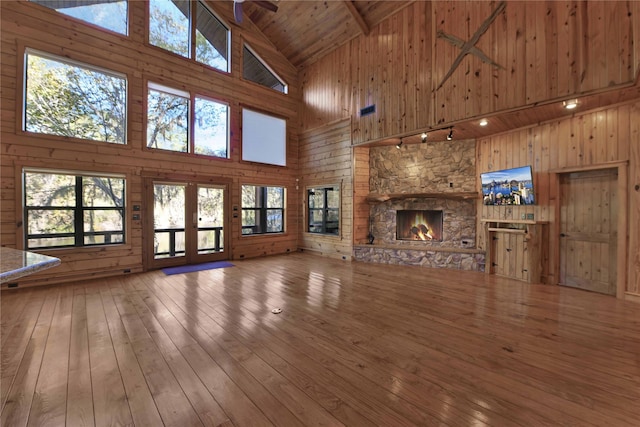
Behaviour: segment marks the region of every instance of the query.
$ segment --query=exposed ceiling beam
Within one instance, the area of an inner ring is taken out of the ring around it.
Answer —
[[[346,7],[352,16],[356,21],[362,32],[366,36],[369,34],[370,30],[368,25],[364,19],[360,14],[351,0],[344,0],[343,3]]]

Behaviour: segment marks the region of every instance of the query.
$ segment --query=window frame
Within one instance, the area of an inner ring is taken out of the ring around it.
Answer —
[[[342,230],[341,212],[342,192],[341,184],[322,184],[320,185],[310,185],[305,188],[306,217],[305,232],[314,235],[320,235],[330,237],[340,237]],[[311,208],[311,204],[309,200],[311,190],[321,190],[324,192],[323,201],[323,207],[319,208]],[[320,211],[323,213],[322,218],[321,231],[311,231],[311,210],[316,211]],[[337,212],[338,226],[335,233],[327,232],[327,221],[329,211],[333,211]],[[327,190],[338,191],[338,208],[330,208],[328,205],[328,195]]]
[[[231,160],[231,107],[230,102],[219,98],[198,92],[179,89],[175,87],[157,83],[147,79],[146,84],[147,89],[144,104],[144,150],[163,152],[170,153],[177,155],[198,156],[209,159],[213,159],[225,161]],[[187,151],[180,151],[161,148],[155,148],[148,145],[149,104],[149,91],[152,90],[162,92],[172,95],[182,97],[187,99],[189,103],[188,107],[187,122]],[[195,123],[197,119],[195,110],[196,98],[226,106],[225,135],[226,133],[226,156],[224,157],[198,153],[196,152],[195,129]]]
[[[60,55],[38,48],[29,47],[19,42],[18,52],[22,52],[22,59],[18,83],[20,84],[21,92],[20,102],[17,106],[17,110],[20,117],[20,123],[19,132],[25,133],[32,137],[43,138],[60,138],[66,140],[80,141],[84,143],[97,144],[109,144],[109,146],[122,147],[130,147],[129,122],[130,86],[128,76],[125,72],[118,71],[101,66],[77,60]],[[88,139],[72,136],[61,135],[50,133],[36,132],[27,130],[27,114],[28,64],[27,55],[32,54],[42,58],[104,74],[113,77],[122,78],[125,84],[123,133],[124,139],[124,143],[112,142],[95,139]]]
[[[126,173],[114,173],[94,171],[83,171],[23,166],[19,169],[20,181],[21,202],[19,205],[22,211],[21,215],[23,223],[21,235],[18,240],[22,242],[22,247],[26,250],[40,251],[57,250],[88,250],[92,249],[103,250],[113,247],[129,246],[128,233],[130,226],[127,215],[127,208],[129,200],[128,184],[129,178]],[[26,173],[40,174],[65,175],[74,177],[76,198],[74,206],[54,207],[48,207],[44,210],[73,210],[75,232],[38,234],[29,235],[29,227],[28,214],[30,210],[42,210],[43,206],[27,206]],[[121,207],[83,207],[82,179],[91,177],[100,178],[114,178],[123,180],[123,194]],[[84,212],[92,210],[99,210],[120,211],[122,218],[122,230],[102,232],[84,232]],[[52,237],[58,236],[63,237],[74,237],[74,245],[39,246],[35,247],[29,247],[29,238],[39,238],[39,236]],[[84,244],[84,237],[91,235],[102,235],[122,233],[122,241],[106,243]]]
[[[286,218],[287,190],[285,186],[275,185],[267,185],[243,183],[240,187],[240,205],[241,210],[240,223],[240,231],[241,237],[258,236],[282,234],[286,233]],[[260,191],[260,196],[256,198],[262,206],[245,207],[242,203],[243,187],[248,186],[256,187],[257,191]],[[267,211],[272,211],[275,210],[280,211],[282,219],[282,229],[279,231],[267,231],[268,226]],[[268,207],[268,188],[276,188],[282,190],[282,207],[278,208]],[[257,225],[243,225],[243,213],[246,211],[254,211]],[[250,233],[244,233],[244,229],[255,229]],[[256,229],[265,231],[255,231]]]
[[[189,57],[182,56],[178,53],[168,50],[151,43],[150,36],[151,16],[150,1],[144,2],[147,4],[145,10],[146,15],[145,26],[145,41],[146,45],[185,60],[194,62],[211,70],[225,74],[230,75],[232,71],[232,35],[231,26],[215,11],[204,1],[199,0],[190,0],[189,17],[188,16],[189,26],[188,34],[189,40]],[[196,38],[197,24],[197,12],[198,4],[200,4],[225,28],[227,36],[226,44],[227,64],[226,70],[216,68],[204,62],[196,61],[196,50],[197,42]]]

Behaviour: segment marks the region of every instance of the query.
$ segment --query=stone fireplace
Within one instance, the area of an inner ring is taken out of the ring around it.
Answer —
[[[480,271],[484,270],[484,252],[476,248],[476,211],[478,203],[475,170],[475,141],[449,141],[406,145],[400,151],[394,147],[375,147],[370,149],[370,193],[381,196],[370,198],[370,235],[374,237],[373,245],[356,245],[354,255],[357,260],[369,262],[451,268]]]

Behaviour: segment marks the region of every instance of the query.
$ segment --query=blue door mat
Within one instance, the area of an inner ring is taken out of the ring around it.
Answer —
[[[235,265],[227,261],[218,261],[216,262],[212,262],[190,265],[179,266],[175,267],[171,267],[162,269],[163,272],[167,275],[172,275],[193,272],[207,270],[229,267],[231,267]]]

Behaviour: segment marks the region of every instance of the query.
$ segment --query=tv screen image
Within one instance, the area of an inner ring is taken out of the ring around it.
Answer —
[[[483,197],[483,203],[486,205],[531,205],[535,204],[532,172],[531,165],[515,168],[481,173],[481,178]]]

